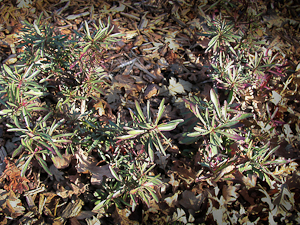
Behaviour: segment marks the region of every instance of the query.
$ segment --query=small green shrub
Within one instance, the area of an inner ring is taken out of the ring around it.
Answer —
[[[159,177],[161,175],[153,176],[148,175],[151,170],[155,167],[155,165],[149,166],[149,162],[143,162],[135,160],[130,160],[128,155],[125,156],[118,157],[114,160],[114,164],[110,165],[110,170],[114,177],[113,179],[103,184],[102,188],[98,190],[94,193],[95,197],[99,199],[95,203],[94,211],[104,207],[108,207],[114,203],[117,207],[121,208],[125,205],[133,206],[131,207],[134,209],[138,203],[139,198],[146,203],[149,208],[151,197],[158,203],[158,199],[155,192],[156,192],[155,187],[160,187],[162,183]],[[132,203],[128,205],[129,197],[130,197]]]
[[[46,22],[41,23],[42,13],[37,20],[36,19],[32,25],[27,21],[22,22],[24,26],[21,30],[22,34],[22,43],[17,48],[25,47],[19,57],[21,63],[28,65],[35,64],[40,67],[46,71],[60,71],[68,69],[71,58],[71,52],[69,48],[71,42],[68,36],[66,35],[59,34],[59,31],[52,26]]]
[[[170,141],[163,135],[162,131],[170,131],[176,128],[178,124],[184,121],[183,119],[174,120],[164,123],[158,124],[162,116],[165,109],[164,102],[164,98],[159,105],[157,116],[155,120],[151,118],[150,109],[150,101],[147,102],[147,112],[146,118],[144,115],[140,106],[137,101],[135,103],[137,114],[130,110],[131,117],[133,122],[131,127],[124,127],[125,130],[129,130],[126,135],[120,136],[116,138],[126,140],[134,138],[137,139],[145,146],[146,150],[150,157],[151,161],[154,161],[154,154],[155,150],[158,150],[166,156],[165,149],[162,144],[161,139],[162,138],[170,145],[171,145]]]
[[[184,135],[185,139],[182,140],[182,143],[192,143],[203,137],[209,147],[209,152],[207,152],[210,158],[219,153],[219,149],[224,150],[223,144],[224,138],[228,138],[232,140],[239,141],[243,141],[246,137],[241,136],[241,132],[236,126],[240,121],[253,115],[249,113],[243,113],[234,109],[235,104],[228,105],[226,100],[224,103],[224,106],[221,107],[218,97],[215,91],[211,88],[210,94],[211,102],[207,103],[204,102],[199,99],[195,99],[196,103],[190,101],[186,101],[191,111],[199,120],[197,124],[194,128],[194,132],[185,133]],[[228,99],[230,103],[232,99]]]

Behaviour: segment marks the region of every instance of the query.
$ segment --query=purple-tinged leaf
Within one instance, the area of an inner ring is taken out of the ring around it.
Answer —
[[[223,135],[224,135],[229,138],[233,140],[240,141],[244,141],[245,139],[245,137],[243,137],[237,134],[231,134],[226,132],[220,131],[218,130],[217,132]]]

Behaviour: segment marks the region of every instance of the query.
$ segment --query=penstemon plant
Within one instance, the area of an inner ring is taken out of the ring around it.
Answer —
[[[240,135],[240,130],[236,128],[240,121],[253,115],[250,113],[242,113],[234,109],[235,104],[227,104],[227,101],[224,102],[224,106],[221,107],[218,97],[215,91],[211,88],[210,94],[211,100],[211,104],[203,104],[200,100],[200,104],[196,104],[192,102],[186,101],[190,109],[193,113],[199,120],[198,124],[194,128],[194,132],[185,133],[183,136],[187,138],[182,140],[182,143],[192,143],[203,137],[206,139],[209,147],[209,156],[212,157],[219,153],[219,149],[224,150],[223,143],[223,138],[225,137],[237,141],[242,141],[246,138]],[[228,98],[229,102],[231,102],[231,98]],[[233,117],[232,114],[237,114]]]
[[[154,176],[150,176],[149,173],[155,166],[155,164],[149,167],[149,162],[134,161],[130,160],[128,155],[124,156],[114,158],[114,163],[109,166],[111,172],[114,177],[113,179],[104,183],[101,189],[98,189],[94,194],[97,199],[98,199],[95,204],[94,210],[98,210],[103,207],[108,207],[114,203],[117,207],[121,208],[125,205],[131,206],[133,211],[137,205],[140,198],[149,208],[150,204],[150,199],[153,198],[158,203],[158,198],[155,192],[155,187],[161,187],[162,182],[159,178],[160,175]],[[129,197],[131,201],[131,204],[128,204]]]
[[[234,49],[231,45],[231,43],[237,43],[237,41],[241,39],[241,36],[235,34],[233,30],[234,26],[234,24],[224,21],[226,20],[222,18],[221,14],[220,16],[208,21],[208,25],[210,26],[210,31],[208,32],[209,34],[212,38],[208,44],[208,48],[206,49],[206,53],[207,52],[212,49],[214,53],[215,52],[220,51],[219,53],[225,52],[228,47],[230,51],[236,55],[236,53]]]
[[[61,159],[62,157],[60,150],[66,146],[63,145],[72,142],[66,138],[73,135],[73,133],[66,133],[58,132],[58,128],[63,125],[64,121],[63,119],[57,122],[55,121],[50,125],[48,120],[52,113],[50,111],[46,116],[38,118],[34,124],[26,118],[26,127],[22,127],[20,124],[10,125],[6,125],[9,127],[8,132],[19,132],[21,140],[21,144],[13,153],[12,157],[14,157],[22,151],[27,152],[23,155],[21,160],[26,160],[23,168],[20,175],[24,176],[27,169],[31,160],[35,157],[44,170],[50,175],[52,175],[50,171],[47,166],[46,159],[49,155],[54,163],[54,156],[58,155]],[[64,127],[60,128],[63,129]]]
[[[157,116],[155,120],[151,120],[150,109],[150,101],[147,102],[147,113],[146,118],[144,115],[140,106],[136,100],[135,103],[137,114],[130,110],[130,112],[133,122],[132,127],[124,127],[125,130],[128,130],[127,134],[116,138],[120,139],[125,140],[136,138],[145,146],[146,150],[150,157],[151,161],[154,161],[154,153],[156,149],[165,155],[166,155],[165,149],[162,144],[161,139],[162,138],[167,142],[170,147],[171,145],[170,141],[163,135],[162,131],[170,131],[175,129],[178,124],[184,121],[183,119],[174,120],[164,123],[159,124],[159,122],[162,117],[163,113],[165,109],[164,102],[164,98],[159,105]]]
[[[95,30],[92,34],[88,24],[85,20],[85,27],[84,25],[85,32],[85,36],[75,31],[77,36],[81,41],[77,42],[74,49],[79,48],[79,54],[79,58],[70,66],[71,70],[76,64],[80,63],[80,72],[84,72],[85,68],[90,71],[90,68],[96,68],[100,66],[102,57],[102,52],[114,43],[120,40],[119,37],[124,35],[119,33],[111,34],[114,28],[111,24],[110,18],[109,18],[106,26],[99,18],[99,26],[93,24]]]
[[[41,106],[38,98],[45,95],[45,87],[38,83],[38,76],[40,71],[33,68],[33,63],[29,68],[21,67],[18,70],[15,66],[15,73],[8,65],[3,65],[1,72],[0,79],[0,86],[1,84],[0,92],[2,96],[1,102],[5,107],[5,109],[1,110],[0,115],[8,117],[14,121],[19,121],[21,122],[27,119],[30,114],[37,111],[43,111],[47,110],[46,108]]]
[[[69,64],[71,59],[71,54],[70,47],[72,42],[69,40],[69,36],[65,35],[59,34],[59,31],[49,24],[45,22],[41,23],[43,14],[42,12],[38,19],[32,24],[25,20],[23,23],[24,26],[21,30],[22,43],[16,47],[20,48],[24,48],[22,52],[19,56],[21,62],[28,65],[33,64],[39,65],[42,70],[46,71],[61,71],[69,68]]]
[[[249,87],[253,80],[253,78],[249,72],[245,71],[246,68],[240,63],[236,64],[234,60],[228,60],[230,59],[223,60],[222,54],[220,54],[219,61],[216,62],[212,64],[212,68],[213,70],[211,74],[210,75],[211,78],[217,82],[217,87],[221,89],[231,90],[236,94],[242,94],[243,91],[248,87]]]
[[[280,146],[276,146],[275,148],[271,149],[270,146],[270,142],[267,143],[262,146],[256,146],[254,145],[252,139],[247,146],[248,147],[244,148],[244,152],[247,157],[247,161],[244,163],[239,165],[238,168],[242,173],[249,174],[255,174],[263,180],[267,180],[266,181],[271,187],[271,182],[270,177],[271,177],[280,182],[281,182],[279,178],[278,178],[271,172],[269,168],[273,166],[281,164],[285,164],[291,161],[292,160],[275,159],[269,160],[271,159],[273,154]]]

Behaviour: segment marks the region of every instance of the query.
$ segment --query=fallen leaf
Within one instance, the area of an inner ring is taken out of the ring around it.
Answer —
[[[172,217],[172,222],[184,222],[182,223],[187,224],[187,220],[186,215],[183,209],[177,208],[177,209],[176,213],[175,211]]]
[[[169,207],[173,207],[177,206],[178,198],[179,194],[178,192],[176,193],[170,197],[165,198],[164,200],[168,205]]]
[[[97,164],[97,162],[91,162],[89,159],[88,155],[81,149],[75,153],[75,156],[78,161],[78,164],[74,167],[76,168],[78,173],[84,173],[88,171],[89,171],[92,176],[91,179],[91,184],[94,185],[100,185],[103,179],[103,176],[105,176],[109,178],[113,178],[113,176],[110,171],[109,166],[109,164],[107,164],[103,166],[96,166]]]
[[[97,111],[98,110],[99,117],[100,116],[105,115],[105,110],[103,104],[105,101],[101,99],[95,104],[94,103],[94,107]]]
[[[55,160],[52,160],[54,164],[57,169],[64,169],[68,167],[71,161],[72,157],[72,155],[68,154],[63,154],[62,156],[63,158],[58,157],[60,156],[54,156],[53,159]]]
[[[49,169],[52,174],[54,175],[55,179],[59,182],[64,180],[65,179],[63,175],[64,175],[64,172],[59,171],[55,166],[55,165],[52,164]],[[53,176],[50,176],[50,179],[53,180]]]
[[[272,91],[272,96],[270,100],[272,102],[276,105],[280,102],[282,98],[280,94],[279,95],[276,91]]]
[[[182,84],[178,82],[175,81],[177,80],[173,77],[171,77],[170,81],[169,79],[169,84],[168,89],[171,95],[173,95],[173,96],[177,94],[185,94],[185,92],[184,88]]]
[[[120,99],[121,90],[118,88],[113,87],[111,88],[110,88],[108,92],[105,97],[106,97],[107,102],[110,104],[115,102]]]
[[[156,96],[157,92],[158,94],[159,87],[155,84],[152,84],[148,85],[144,92],[144,97],[145,99],[149,99],[154,96]]]
[[[195,212],[199,211],[202,204],[207,197],[207,192],[205,191],[202,193],[201,193],[196,196],[195,195],[192,191],[186,190],[182,193],[182,198],[183,199],[179,200],[180,206],[181,204],[184,208],[193,210]]]
[[[180,79],[178,81],[184,88],[184,90],[190,92],[191,91],[193,86],[190,82]]]
[[[239,196],[239,194],[237,192],[239,188],[239,186],[238,185],[232,186],[234,185],[223,185],[222,192],[222,194],[225,200],[226,200],[226,204],[234,202]]]
[[[180,47],[180,45],[175,41],[173,37],[169,36],[165,38],[165,42],[170,44],[168,44],[168,45],[170,49],[174,50],[176,52]]]
[[[190,184],[195,181],[196,175],[192,168],[186,165],[186,164],[179,160],[174,160],[173,162],[172,171],[173,171],[182,179],[189,184]]]
[[[30,6],[31,3],[32,5],[32,1],[30,0],[17,0],[17,7],[20,8],[29,8]]]
[[[22,177],[21,174],[21,170],[18,168],[16,166],[13,161],[8,160],[6,157],[4,161],[6,165],[6,168],[4,172],[3,173],[1,178],[5,180],[4,183],[4,189],[9,190],[7,191],[11,190],[14,192],[18,192],[21,194],[25,191],[29,191],[28,182],[30,182],[26,177]]]
[[[135,80],[129,75],[118,75],[114,77],[113,83],[113,87],[116,88],[120,88],[118,89],[124,88],[127,95],[132,95],[136,92],[139,92],[141,89],[139,85],[135,84]]]
[[[295,202],[294,197],[295,194],[291,192],[290,191],[286,183],[285,183],[281,185],[280,191],[277,195],[273,201],[273,203],[275,206],[274,210],[272,212],[274,216],[280,214],[284,215],[286,212],[287,211],[291,210],[294,205]]]
[[[99,219],[98,219],[94,216],[91,218],[86,218],[87,225],[100,225],[101,223]]]
[[[161,153],[158,151],[155,153],[158,157],[159,158],[155,160],[155,164],[156,163],[163,169],[165,169],[168,162],[167,158],[168,159],[170,155],[171,154],[168,154],[165,156]]]

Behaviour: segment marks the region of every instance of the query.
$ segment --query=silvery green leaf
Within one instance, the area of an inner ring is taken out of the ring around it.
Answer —
[[[145,130],[132,130],[128,131],[128,134],[131,135],[136,135],[134,136],[142,134],[146,132]]]
[[[32,159],[34,155],[33,154],[29,156],[26,161],[21,172],[21,176],[24,177],[26,171],[27,171],[29,164]]]
[[[157,126],[158,130],[163,131],[170,131],[176,128],[176,126],[180,123],[184,121],[183,119],[177,119],[179,120],[174,120],[166,123],[160,124]]]
[[[212,101],[214,105],[219,118],[221,118],[221,112],[220,112],[221,110],[220,103],[216,93],[213,88],[212,90],[211,88],[210,93],[211,101]]]
[[[164,103],[165,101],[165,99],[163,99],[160,104],[158,110],[157,117],[155,123],[157,125],[162,116],[163,113],[165,109]]]

